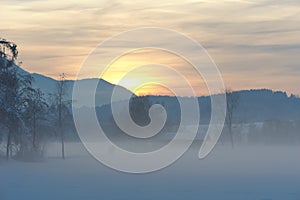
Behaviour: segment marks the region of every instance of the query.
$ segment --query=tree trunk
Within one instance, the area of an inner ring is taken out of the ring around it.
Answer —
[[[65,155],[64,144],[64,137],[62,125],[62,101],[60,96],[59,105],[59,129],[61,138],[62,152],[62,158],[65,159]]]
[[[62,158],[65,159],[65,154],[64,141],[64,135],[62,130],[61,133],[61,137],[62,151]]]
[[[36,136],[36,118],[34,113],[33,122],[33,145],[32,143],[34,151],[37,151]]]
[[[229,133],[231,142],[232,150],[234,148],[234,144],[232,130],[232,123],[230,123],[229,126]]]
[[[9,130],[8,135],[6,149],[6,159],[9,160],[10,156],[10,151],[11,137],[11,133]]]

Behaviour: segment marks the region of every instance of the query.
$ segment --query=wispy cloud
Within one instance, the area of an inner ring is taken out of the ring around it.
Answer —
[[[300,83],[296,76],[300,77],[300,62],[299,58],[300,52],[300,2],[296,0],[281,1],[277,0],[252,0],[244,1],[222,0],[208,1],[202,0],[174,1],[168,0],[162,1],[156,0],[152,1],[88,0],[80,3],[75,0],[60,1],[56,0],[2,0],[0,16],[2,20],[0,28],[1,37],[14,41],[19,44],[21,59],[28,70],[50,75],[57,74],[63,71],[75,76],[82,62],[88,53],[100,42],[109,37],[122,31],[143,26],[158,26],[178,30],[194,38],[206,47],[224,75],[225,82],[233,88],[240,89],[269,86],[270,88],[286,90],[290,92],[300,93],[300,89],[293,86]],[[122,46],[114,46],[107,49],[107,53]],[[278,74],[283,75],[278,80]],[[257,77],[250,80],[249,77]]]

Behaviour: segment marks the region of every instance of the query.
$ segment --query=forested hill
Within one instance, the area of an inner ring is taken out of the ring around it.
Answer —
[[[288,95],[284,92],[278,91],[274,91],[267,89],[260,89],[256,90],[245,90],[233,92],[238,95],[238,101],[236,110],[234,113],[234,120],[236,123],[243,122],[260,122],[268,120],[292,120],[300,118],[300,100],[297,96],[293,95]],[[150,96],[150,99],[155,102],[162,102],[166,105],[167,109],[170,113],[170,116],[176,116],[179,111],[176,107],[178,107],[178,102],[175,97],[161,96]],[[201,113],[201,117],[202,121],[207,122],[210,117],[210,97],[208,96],[198,97]]]
[[[285,92],[279,91],[273,91],[269,89],[258,89],[254,90],[244,90],[235,92],[239,98],[236,110],[234,114],[234,120],[236,123],[243,122],[260,122],[268,120],[292,120],[300,118],[300,99],[295,95],[289,95]],[[101,79],[98,87],[96,98],[96,104],[102,111],[102,115],[109,114],[109,104],[112,91],[116,86],[126,93],[131,93],[124,88],[112,84]],[[160,103],[164,104],[169,116],[176,118],[176,117],[180,117],[180,110],[177,97],[167,96],[148,96],[151,103]],[[30,75],[32,75],[34,79],[34,87],[39,88],[46,94],[55,92],[57,81],[48,77],[35,73]],[[198,98],[201,112],[201,119],[203,123],[207,123],[210,118],[210,96],[203,96]],[[74,81],[68,81],[67,96],[71,99]],[[81,80],[82,84],[88,85],[94,81],[98,81],[98,79],[84,79],[86,80]],[[188,97],[179,97],[181,98],[188,99]],[[97,98],[101,99],[101,101],[97,101]],[[98,104],[97,102],[102,102]]]

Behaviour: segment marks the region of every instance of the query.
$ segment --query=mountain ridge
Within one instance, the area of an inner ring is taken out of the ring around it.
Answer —
[[[243,121],[262,121],[276,117],[289,119],[294,118],[300,118],[300,100],[298,96],[293,94],[289,95],[284,91],[274,91],[270,89],[262,88],[264,89],[255,89],[234,91],[234,93],[238,93],[240,97],[239,104],[237,110],[236,117]],[[96,78],[89,78],[78,80],[79,83],[85,85],[86,90],[81,94],[86,96],[85,92],[89,91],[90,82],[94,84],[96,80],[98,83],[97,91],[95,96],[96,102],[96,107],[100,107],[111,103],[111,99],[112,91],[116,88],[126,96],[130,95],[131,96],[136,95],[124,87],[117,85],[115,85],[105,80]],[[23,71],[29,74],[34,78],[33,87],[36,88],[40,88],[45,94],[54,93],[56,92],[56,85],[58,81],[50,77],[36,73],[30,73],[20,68]],[[149,99],[153,102],[158,102],[163,103],[167,106],[169,111],[175,116],[178,114],[177,102],[176,98],[190,98],[187,97],[163,96],[159,95],[149,95]],[[201,110],[201,114],[206,119],[203,121],[208,121],[210,117],[210,95],[198,96],[199,103]],[[72,98],[73,87],[75,80],[67,80],[67,92],[66,96],[70,101]],[[123,99],[116,99],[115,102],[125,100]]]
[[[89,87],[91,83],[97,84],[96,94],[94,94],[96,101],[96,106],[101,106],[110,103],[113,90],[118,90],[122,95],[120,96],[126,96],[130,95],[131,96],[136,95],[124,87],[117,85],[115,85],[103,79],[95,78],[86,78],[88,79],[72,80],[66,80],[66,88],[65,97],[68,101],[72,99],[73,87],[76,80],[78,84],[81,84],[85,88],[87,88],[82,91],[82,95],[90,95],[86,92],[90,92]],[[19,72],[23,74],[30,75],[33,79],[32,87],[36,89],[39,89],[46,95],[56,94],[58,80],[52,78],[38,73],[30,73],[18,66],[17,65]],[[119,101],[125,100],[121,98],[114,100]]]

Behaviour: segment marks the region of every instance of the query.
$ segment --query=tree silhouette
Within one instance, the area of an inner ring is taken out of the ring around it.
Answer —
[[[4,39],[0,38],[0,58],[6,58],[8,60],[15,61],[17,59],[18,55],[17,45]]]
[[[0,103],[0,108],[1,122],[6,126],[8,130],[6,146],[6,158],[9,159],[10,155],[12,142],[19,143],[21,139],[17,133],[22,129],[26,128],[25,127],[22,115],[26,101],[24,97],[25,91],[29,89],[32,81],[31,77],[19,73],[17,66],[14,63],[18,56],[17,45],[4,39],[0,39]]]
[[[229,134],[232,147],[233,149],[234,147],[234,142],[232,129],[233,119],[234,113],[238,106],[239,102],[239,94],[236,92],[231,91],[230,89],[226,89],[226,92],[227,108],[226,123],[228,127]]]
[[[31,89],[27,91],[26,99],[27,103],[26,108],[26,110],[24,114],[26,121],[29,125],[29,127],[32,133],[32,144],[33,150],[37,152],[39,147],[39,143],[38,138],[39,138],[38,131],[39,121],[43,120],[46,110],[48,107],[48,105],[45,99],[44,100],[44,95],[40,89]]]
[[[148,112],[151,105],[151,104],[148,97],[146,96],[137,96],[139,97],[134,97],[130,99],[130,108],[129,110],[132,118],[134,122],[141,126],[144,126],[150,123],[150,120]]]
[[[69,101],[65,99],[66,91],[66,76],[63,72],[61,75],[60,73],[60,78],[57,84],[56,92],[55,96],[54,109],[57,115],[57,130],[60,137],[62,150],[61,148],[62,155],[62,158],[65,159],[65,132],[65,121],[68,120],[71,115],[69,108],[70,101]]]

